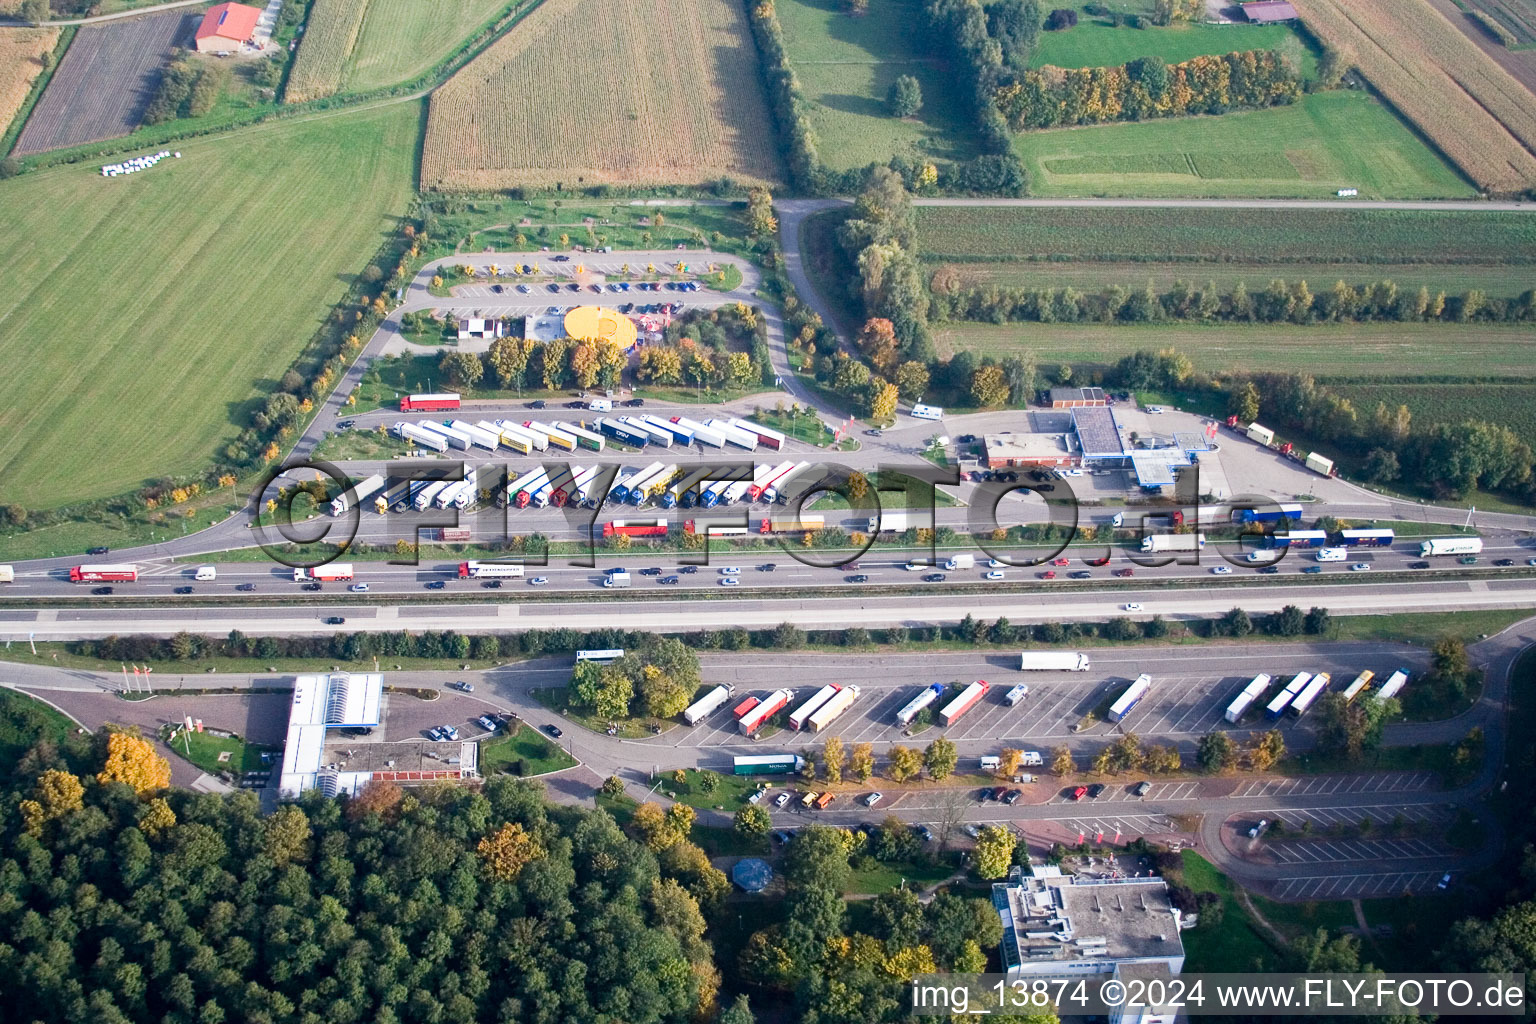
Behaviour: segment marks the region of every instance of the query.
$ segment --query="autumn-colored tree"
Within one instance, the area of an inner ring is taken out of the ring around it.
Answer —
[[[989,826],[982,829],[976,841],[974,855],[977,871],[983,879],[995,879],[1005,877],[1009,871],[1017,844],[1017,836],[1013,830],[1000,826]]]
[[[483,838],[477,846],[477,852],[481,858],[489,875],[499,881],[512,881],[516,879],[525,865],[543,856],[545,852],[535,838],[528,835],[520,823],[505,823],[495,832]]]
[[[757,236],[771,235],[777,230],[778,222],[773,213],[772,196],[766,188],[754,187],[748,191],[747,211],[750,233]]]
[[[931,742],[924,752],[923,761],[930,777],[936,781],[940,781],[949,777],[954,771],[958,763],[958,751],[953,741],[941,736]]]
[[[915,777],[921,772],[923,760],[922,755],[917,749],[897,745],[890,748],[887,755],[888,759],[887,775],[894,781],[900,783]]]
[[[923,974],[936,973],[938,969],[931,950],[927,945],[918,945],[898,950],[889,954],[882,966],[883,973],[892,978],[906,981]]]
[[[895,381],[900,397],[910,401],[920,400],[926,392],[930,382],[930,376],[927,366],[922,362],[910,361],[901,364],[897,369]]]
[[[395,782],[383,780],[370,780],[359,793],[348,801],[346,808],[347,817],[355,821],[364,818],[370,814],[377,814],[386,821],[393,820],[403,800],[404,792]]]
[[[1075,769],[1074,759],[1069,748],[1065,746],[1059,746],[1053,750],[1053,754],[1051,766],[1051,772],[1058,776],[1064,776],[1072,773]]]
[[[735,830],[743,835],[752,836],[759,836],[766,835],[771,826],[771,818],[766,809],[758,806],[749,804],[739,809],[735,814],[733,820],[733,826]]]
[[[104,784],[119,782],[125,783],[141,794],[163,789],[170,785],[171,772],[168,760],[157,753],[151,743],[139,736],[124,732],[113,732],[107,738],[107,758],[96,780]]]
[[[872,382],[869,402],[871,418],[878,420],[887,420],[894,416],[900,391],[897,386],[889,383],[882,379],[877,378]]]
[[[67,772],[51,769],[42,773],[35,783],[31,797],[22,801],[19,806],[26,830],[33,835],[39,835],[46,823],[81,809],[83,801],[83,786],[77,777]]]
[[[837,783],[841,781],[842,774],[846,759],[843,742],[840,736],[832,736],[827,739],[824,745],[821,761],[824,774],[827,781],[831,783]]]
[[[898,345],[893,324],[888,318],[871,318],[864,324],[857,337],[858,347],[878,373],[888,377],[892,375],[897,365],[898,353]]]
[[[290,804],[280,808],[264,822],[264,851],[280,867],[293,862],[302,862],[308,859],[308,852],[311,830],[308,817],[299,807]]]
[[[1278,762],[1285,754],[1285,741],[1278,729],[1271,729],[1265,732],[1253,735],[1247,752],[1248,762],[1251,768],[1256,771],[1266,771]]]
[[[138,827],[147,837],[154,839],[176,825],[177,819],[173,810],[164,798],[156,797],[144,804],[139,813],[137,821]]]
[[[875,763],[871,743],[855,743],[850,756],[848,769],[851,775],[859,782],[867,782],[874,774]]]
[[[994,365],[985,365],[977,368],[972,375],[970,390],[971,396],[976,405],[984,407],[1004,404],[1008,397],[1009,391],[1005,377],[1001,367]]]
[[[636,376],[640,381],[663,385],[675,385],[682,381],[682,363],[680,353],[676,348],[668,346],[647,346],[641,350]]]
[[[571,353],[570,367],[577,386],[586,389],[595,385],[600,368],[596,348],[592,343],[584,341],[577,344]]]
[[[496,339],[489,346],[488,360],[496,375],[498,385],[504,389],[521,389],[534,345],[531,339],[510,336]]]
[[[1010,777],[1018,773],[1022,764],[1023,751],[1015,748],[1004,748],[1000,753],[999,774],[1005,777]]]

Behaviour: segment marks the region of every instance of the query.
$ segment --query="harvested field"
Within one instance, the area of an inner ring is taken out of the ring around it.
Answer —
[[[1471,7],[1486,14],[1505,29],[1515,38],[1517,46],[1524,47],[1536,45],[1536,4],[1528,0],[1471,0]]]
[[[1536,184],[1536,106],[1530,93],[1425,0],[1294,0],[1306,26],[1321,40],[1338,48],[1369,81],[1476,183],[1495,194],[1515,194]]]
[[[123,136],[136,129],[175,45],[188,43],[200,16],[177,10],[81,27],[18,139],[14,152],[18,156]]]
[[[756,53],[741,0],[548,0],[434,93],[422,157],[421,185],[427,189],[482,190],[560,183],[576,188],[600,184],[697,183],[727,175],[747,182],[771,182],[782,177],[777,141],[762,93]]]
[[[0,28],[0,132],[4,132],[25,101],[34,82],[43,69],[42,58],[54,48],[61,32],[60,28]]]
[[[368,4],[366,0],[316,0],[311,10],[284,94],[284,103],[299,103],[334,94],[339,88],[361,28]]]

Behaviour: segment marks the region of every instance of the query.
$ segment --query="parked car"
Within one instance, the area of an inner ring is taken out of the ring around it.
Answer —
[[[1132,792],[1136,797],[1145,797],[1150,790],[1151,786],[1150,781],[1142,781],[1135,786]]]
[[[644,406],[644,400],[640,398],[632,398],[625,401],[624,404],[627,407],[636,408]]]
[[[1254,839],[1258,838],[1269,824],[1268,819],[1262,819],[1249,829],[1247,834],[1250,839]]]
[[[546,408],[547,403],[546,400],[538,399],[528,403],[528,408],[540,410]]]
[[[1078,786],[1073,791],[1070,798],[1074,801],[1081,801],[1088,793],[1087,787],[1083,786]]]
[[[1088,797],[1091,799],[1096,799],[1103,793],[1105,786],[1099,782],[1088,786]]]
[[[548,733],[551,737],[558,738],[563,735],[563,730],[559,727],[551,723],[544,726],[544,731]]]
[[[1007,794],[1007,788],[1002,786],[997,786],[991,790],[991,800],[1001,802]]]
[[[960,444],[967,444],[974,443],[977,439],[975,435],[971,434],[963,434],[956,437],[956,442]]]
[[[1022,790],[1018,789],[1009,789],[1001,802],[1005,804],[1011,806],[1017,803],[1022,796]]]
[[[457,681],[449,684],[451,688],[467,693],[474,693],[474,685],[466,681]]]
[[[342,735],[350,737],[365,737],[371,735],[374,731],[372,727],[361,726],[359,727],[347,727],[339,730]]]
[[[968,823],[962,827],[965,832],[970,838],[975,839],[979,837],[981,831],[973,824]]]
[[[930,842],[934,840],[934,835],[930,828],[924,824],[915,824],[914,829],[921,838],[926,842]]]
[[[87,548],[86,555],[97,556],[107,555],[110,551],[109,547],[101,546]]]
[[[775,806],[782,808],[787,804],[790,798],[790,793],[786,791],[777,796],[774,801]]]

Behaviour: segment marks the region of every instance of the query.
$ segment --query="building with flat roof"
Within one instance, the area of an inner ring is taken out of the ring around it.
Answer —
[[[1295,20],[1300,16],[1292,4],[1286,0],[1255,0],[1255,2],[1243,3],[1239,5],[1244,16],[1250,23],[1267,24]]]
[[[1166,883],[1160,877],[1082,879],[1045,867],[1013,881],[993,884],[992,899],[1004,929],[1000,954],[1004,972],[1013,977],[1036,975],[1101,975],[1132,967],[1181,973],[1185,957],[1180,934],[1181,914],[1172,904]]]
[[[1073,428],[1083,463],[1124,465],[1126,458],[1126,446],[1112,409],[1106,406],[1086,406],[1071,409]]]
[[[477,775],[477,744],[471,741],[413,741],[390,743],[363,740],[363,736],[348,736],[334,730],[371,730],[382,724],[384,675],[377,673],[300,674],[295,681],[279,786],[280,797],[291,799],[316,787],[329,796],[358,793],[368,782],[378,779],[404,783],[463,779]]]
[[[467,318],[459,321],[457,336],[459,340],[471,340],[476,339],[485,340],[503,337],[506,333],[504,320],[497,318],[485,319],[479,318]]]
[[[1063,433],[1027,433],[1002,432],[984,435],[984,462],[988,469],[1015,467],[1065,467],[1074,465],[1077,461],[1073,436]]]
[[[1049,397],[1052,408],[1060,409],[1107,406],[1108,402],[1105,392],[1099,387],[1060,387],[1050,389]]]

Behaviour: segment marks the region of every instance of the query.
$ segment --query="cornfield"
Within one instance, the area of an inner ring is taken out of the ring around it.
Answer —
[[[0,132],[4,131],[25,101],[33,82],[43,70],[42,57],[54,48],[60,33],[59,28],[7,28],[0,31]]]
[[[284,94],[284,103],[298,103],[331,95],[338,90],[362,25],[368,0],[315,0]]]
[[[1434,142],[1448,158],[1484,190],[1498,194],[1517,193],[1536,184],[1536,102],[1528,91],[1424,0],[1292,0],[1307,27],[1325,43],[1335,47],[1387,99]]]
[[[670,182],[697,183],[727,175],[751,184],[779,180],[781,167],[741,0],[544,0],[543,5],[448,81],[432,97],[422,161],[422,187],[452,190],[481,190],[561,183],[576,188],[590,185]]]

